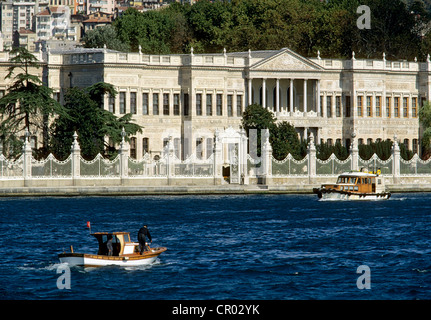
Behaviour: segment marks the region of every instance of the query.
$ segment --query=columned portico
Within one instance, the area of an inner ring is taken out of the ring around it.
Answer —
[[[321,116],[320,112],[321,108],[320,103],[320,79],[304,78],[303,79],[291,77],[287,78],[278,77],[274,78],[270,77],[249,77],[247,81],[248,105],[255,103],[259,103],[263,107],[277,113],[277,116],[300,116],[307,117],[313,111],[312,117]]]

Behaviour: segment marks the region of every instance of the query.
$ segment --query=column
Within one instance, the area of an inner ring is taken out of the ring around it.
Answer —
[[[75,179],[80,177],[80,165],[81,151],[80,146],[77,140],[78,136],[76,130],[73,136],[74,140],[71,146],[71,155],[72,159],[71,163],[72,169],[72,177],[74,180],[74,185],[75,183]]]
[[[290,79],[290,106],[289,111],[292,112],[294,111],[294,104],[293,106],[294,100],[293,98],[294,92],[293,88],[294,84],[294,79],[292,79],[294,78]]]
[[[317,83],[317,94],[316,92],[317,98],[316,97],[317,101],[316,99],[317,106],[316,110],[319,117],[321,116],[321,110],[320,99],[321,101],[320,96],[320,81],[318,78]]]
[[[25,186],[27,186],[27,179],[31,179],[32,173],[32,162],[31,164],[32,158],[32,153],[31,144],[29,140],[30,135],[31,135],[27,128],[25,132],[25,137],[24,144],[22,149],[23,155],[23,175]]]
[[[262,134],[263,141],[261,155],[261,165],[263,170],[262,174],[264,182],[264,184],[271,184],[272,170],[272,161],[271,157],[272,153],[272,149],[271,145],[269,141],[269,129],[263,129]]]
[[[222,155],[222,144],[220,140],[219,133],[218,129],[216,129],[214,139],[214,164],[213,168],[214,172],[214,185],[218,185],[222,183],[223,179],[222,172],[222,166],[223,162]]]
[[[304,87],[303,92],[304,90],[303,103],[303,109],[304,113],[307,113],[308,109],[307,111],[307,79],[304,79]]]
[[[241,176],[241,184],[249,185],[249,179],[247,165],[247,155],[248,139],[244,128],[242,128],[240,132],[241,136],[241,140],[240,145],[241,146],[240,151],[241,149],[240,156]]]
[[[126,133],[123,127],[122,131],[121,136],[122,134],[122,140],[120,144],[119,154],[120,156],[120,175],[123,185],[123,179],[127,178],[128,176],[128,164],[129,148],[128,144],[125,140]]]
[[[252,78],[248,78],[248,105],[251,105],[252,103]]]
[[[278,77],[276,80],[276,112],[280,112],[280,82],[279,84],[280,80]]]
[[[264,77],[262,80],[262,107],[264,108],[268,107],[266,105],[266,80]]]
[[[314,137],[312,134],[310,137],[310,142],[309,140],[308,145],[307,152],[309,157],[308,158],[308,168],[309,168],[308,172],[309,178],[309,183],[316,175],[316,148],[314,142]]]
[[[358,163],[359,157],[359,151],[357,143],[356,134],[357,133],[353,132],[351,134],[352,139],[350,149],[350,153],[352,157],[351,168],[351,170],[356,171],[358,170],[359,166],[359,161]]]
[[[392,148],[393,162],[393,175],[394,183],[398,183],[399,182],[400,172],[400,150],[398,142],[397,137],[398,136],[394,135],[394,143]]]

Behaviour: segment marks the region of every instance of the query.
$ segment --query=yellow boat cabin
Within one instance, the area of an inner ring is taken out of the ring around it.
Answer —
[[[378,173],[360,172],[345,172],[339,176],[335,184],[324,184],[319,188],[314,188],[312,192],[318,194],[319,198],[344,200],[351,199],[355,200],[364,199],[389,199],[390,195],[385,189],[384,177]]]

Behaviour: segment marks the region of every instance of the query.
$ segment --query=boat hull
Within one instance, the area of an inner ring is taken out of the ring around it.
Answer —
[[[58,255],[60,262],[69,264],[70,266],[74,266],[97,267],[113,265],[120,266],[136,266],[147,265],[153,263],[162,252],[166,251],[166,248],[156,248],[144,253],[143,255],[138,254],[118,256],[111,256],[90,254],[76,253],[63,253]]]
[[[315,188],[312,192],[316,193],[321,200],[353,200],[357,201],[374,200],[388,200],[392,194],[388,192],[378,193],[362,193],[346,192],[330,189]]]

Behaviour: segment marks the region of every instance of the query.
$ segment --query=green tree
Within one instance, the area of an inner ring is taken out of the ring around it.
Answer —
[[[117,31],[112,25],[107,25],[105,26],[99,27],[92,30],[87,31],[85,35],[82,40],[84,43],[84,47],[89,48],[101,48],[105,46],[109,49],[126,52],[130,50],[129,45],[121,41],[118,36]]]
[[[326,160],[333,154],[340,160],[345,160],[349,157],[349,153],[346,147],[342,146],[340,142],[336,142],[335,145],[330,145],[326,143],[320,144],[316,146],[317,155],[316,155],[318,159],[322,160]]]
[[[419,113],[419,119],[420,123],[422,126],[423,130],[421,142],[422,148],[422,156],[424,159],[428,159],[431,154],[431,104],[429,101],[425,101],[422,107],[420,108]]]
[[[38,69],[39,65],[36,57],[24,48],[20,47],[14,49],[10,52],[11,56],[10,61],[11,65],[8,69],[8,73],[5,78],[7,79],[12,78],[14,82],[10,87],[7,94],[0,99],[0,113],[1,117],[0,132],[0,136],[4,144],[6,150],[11,148],[11,155],[13,156],[20,152],[21,141],[18,139],[27,130],[32,133],[36,134],[42,132],[43,140],[43,148],[47,148],[48,138],[48,122],[50,116],[59,115],[64,115],[64,110],[60,103],[53,99],[53,90],[43,85],[38,76],[31,73],[31,70]]]
[[[133,8],[128,8],[123,15],[114,21],[113,25],[117,30],[120,40],[130,46],[131,50],[137,52],[140,45],[142,52],[153,54],[166,54],[170,53],[170,49],[169,44],[174,28],[177,24],[163,11],[152,10],[142,13]]]
[[[60,117],[51,125],[51,149],[54,155],[60,159],[65,159],[70,153],[70,147],[73,141],[73,134],[75,131],[78,133],[82,156],[87,159],[92,159],[99,153],[103,154],[108,157],[115,156],[115,153],[104,140],[108,136],[115,143],[119,143],[122,137],[121,132],[123,127],[128,135],[134,134],[141,131],[141,127],[131,122],[132,118],[132,114],[127,114],[120,118],[118,118],[110,112],[105,110],[100,107],[100,103],[104,94],[108,94],[115,96],[116,92],[112,85],[104,83],[98,83],[90,87],[84,89],[75,87],[69,89],[65,96],[65,105],[68,115],[67,117]]]
[[[276,159],[281,160],[285,158],[289,153],[296,158],[303,158],[304,155],[302,146],[295,129],[292,125],[286,122],[282,122],[276,123],[276,119],[271,111],[257,104],[251,104],[244,110],[242,121],[242,125],[246,132],[248,137],[250,137],[250,129],[257,129],[257,155],[261,155],[261,129],[269,129],[270,137],[270,142],[273,149],[273,155]]]
[[[270,132],[270,139],[273,150],[273,156],[278,160],[283,160],[288,154],[292,154],[293,157],[299,160],[303,158],[304,154],[302,154],[301,145],[299,140],[298,135],[294,127],[288,122],[283,121],[276,124]]]

